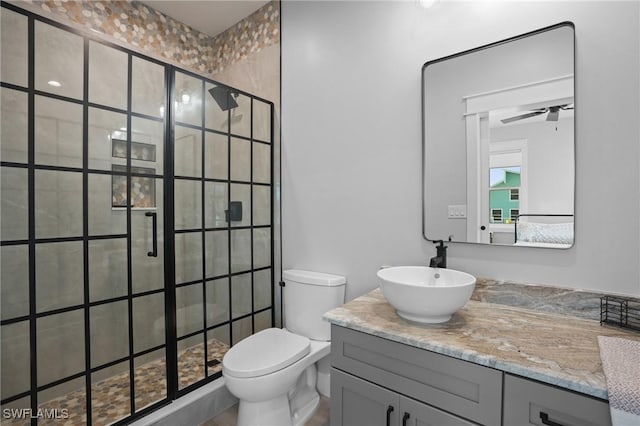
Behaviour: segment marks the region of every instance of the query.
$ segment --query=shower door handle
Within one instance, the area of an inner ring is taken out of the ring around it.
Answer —
[[[153,218],[152,219],[152,251],[147,252],[147,256],[152,257],[156,257],[158,256],[157,249],[157,213],[155,212],[147,212],[146,211],[145,216]]]

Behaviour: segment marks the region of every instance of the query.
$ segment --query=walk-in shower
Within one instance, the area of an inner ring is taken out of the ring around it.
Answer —
[[[44,424],[57,417],[58,424],[104,424],[128,422],[219,376],[222,357],[231,344],[273,324],[273,103],[104,41],[2,3],[1,162],[1,382],[2,421],[11,424]]]

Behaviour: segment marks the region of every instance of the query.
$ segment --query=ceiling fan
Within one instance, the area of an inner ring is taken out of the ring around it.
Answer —
[[[547,113],[546,121],[558,121],[559,115],[560,110],[572,110],[575,108],[570,104],[562,104],[564,105],[549,106],[549,107],[534,109],[530,112],[516,116],[507,118],[500,120],[503,124],[507,124],[516,121],[526,119],[537,116],[542,114]]]

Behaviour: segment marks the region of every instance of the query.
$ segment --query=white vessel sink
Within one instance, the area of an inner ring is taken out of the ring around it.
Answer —
[[[398,315],[408,320],[423,323],[439,323],[448,321],[454,313],[465,305],[470,298],[476,283],[476,278],[469,274],[451,269],[426,267],[422,266],[398,266],[379,270],[377,274],[382,292],[389,303],[395,308]]]

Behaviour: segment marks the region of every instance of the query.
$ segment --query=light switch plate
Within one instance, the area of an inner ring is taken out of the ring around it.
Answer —
[[[448,208],[448,218],[453,219],[462,219],[467,217],[466,210],[466,205],[449,205]]]

